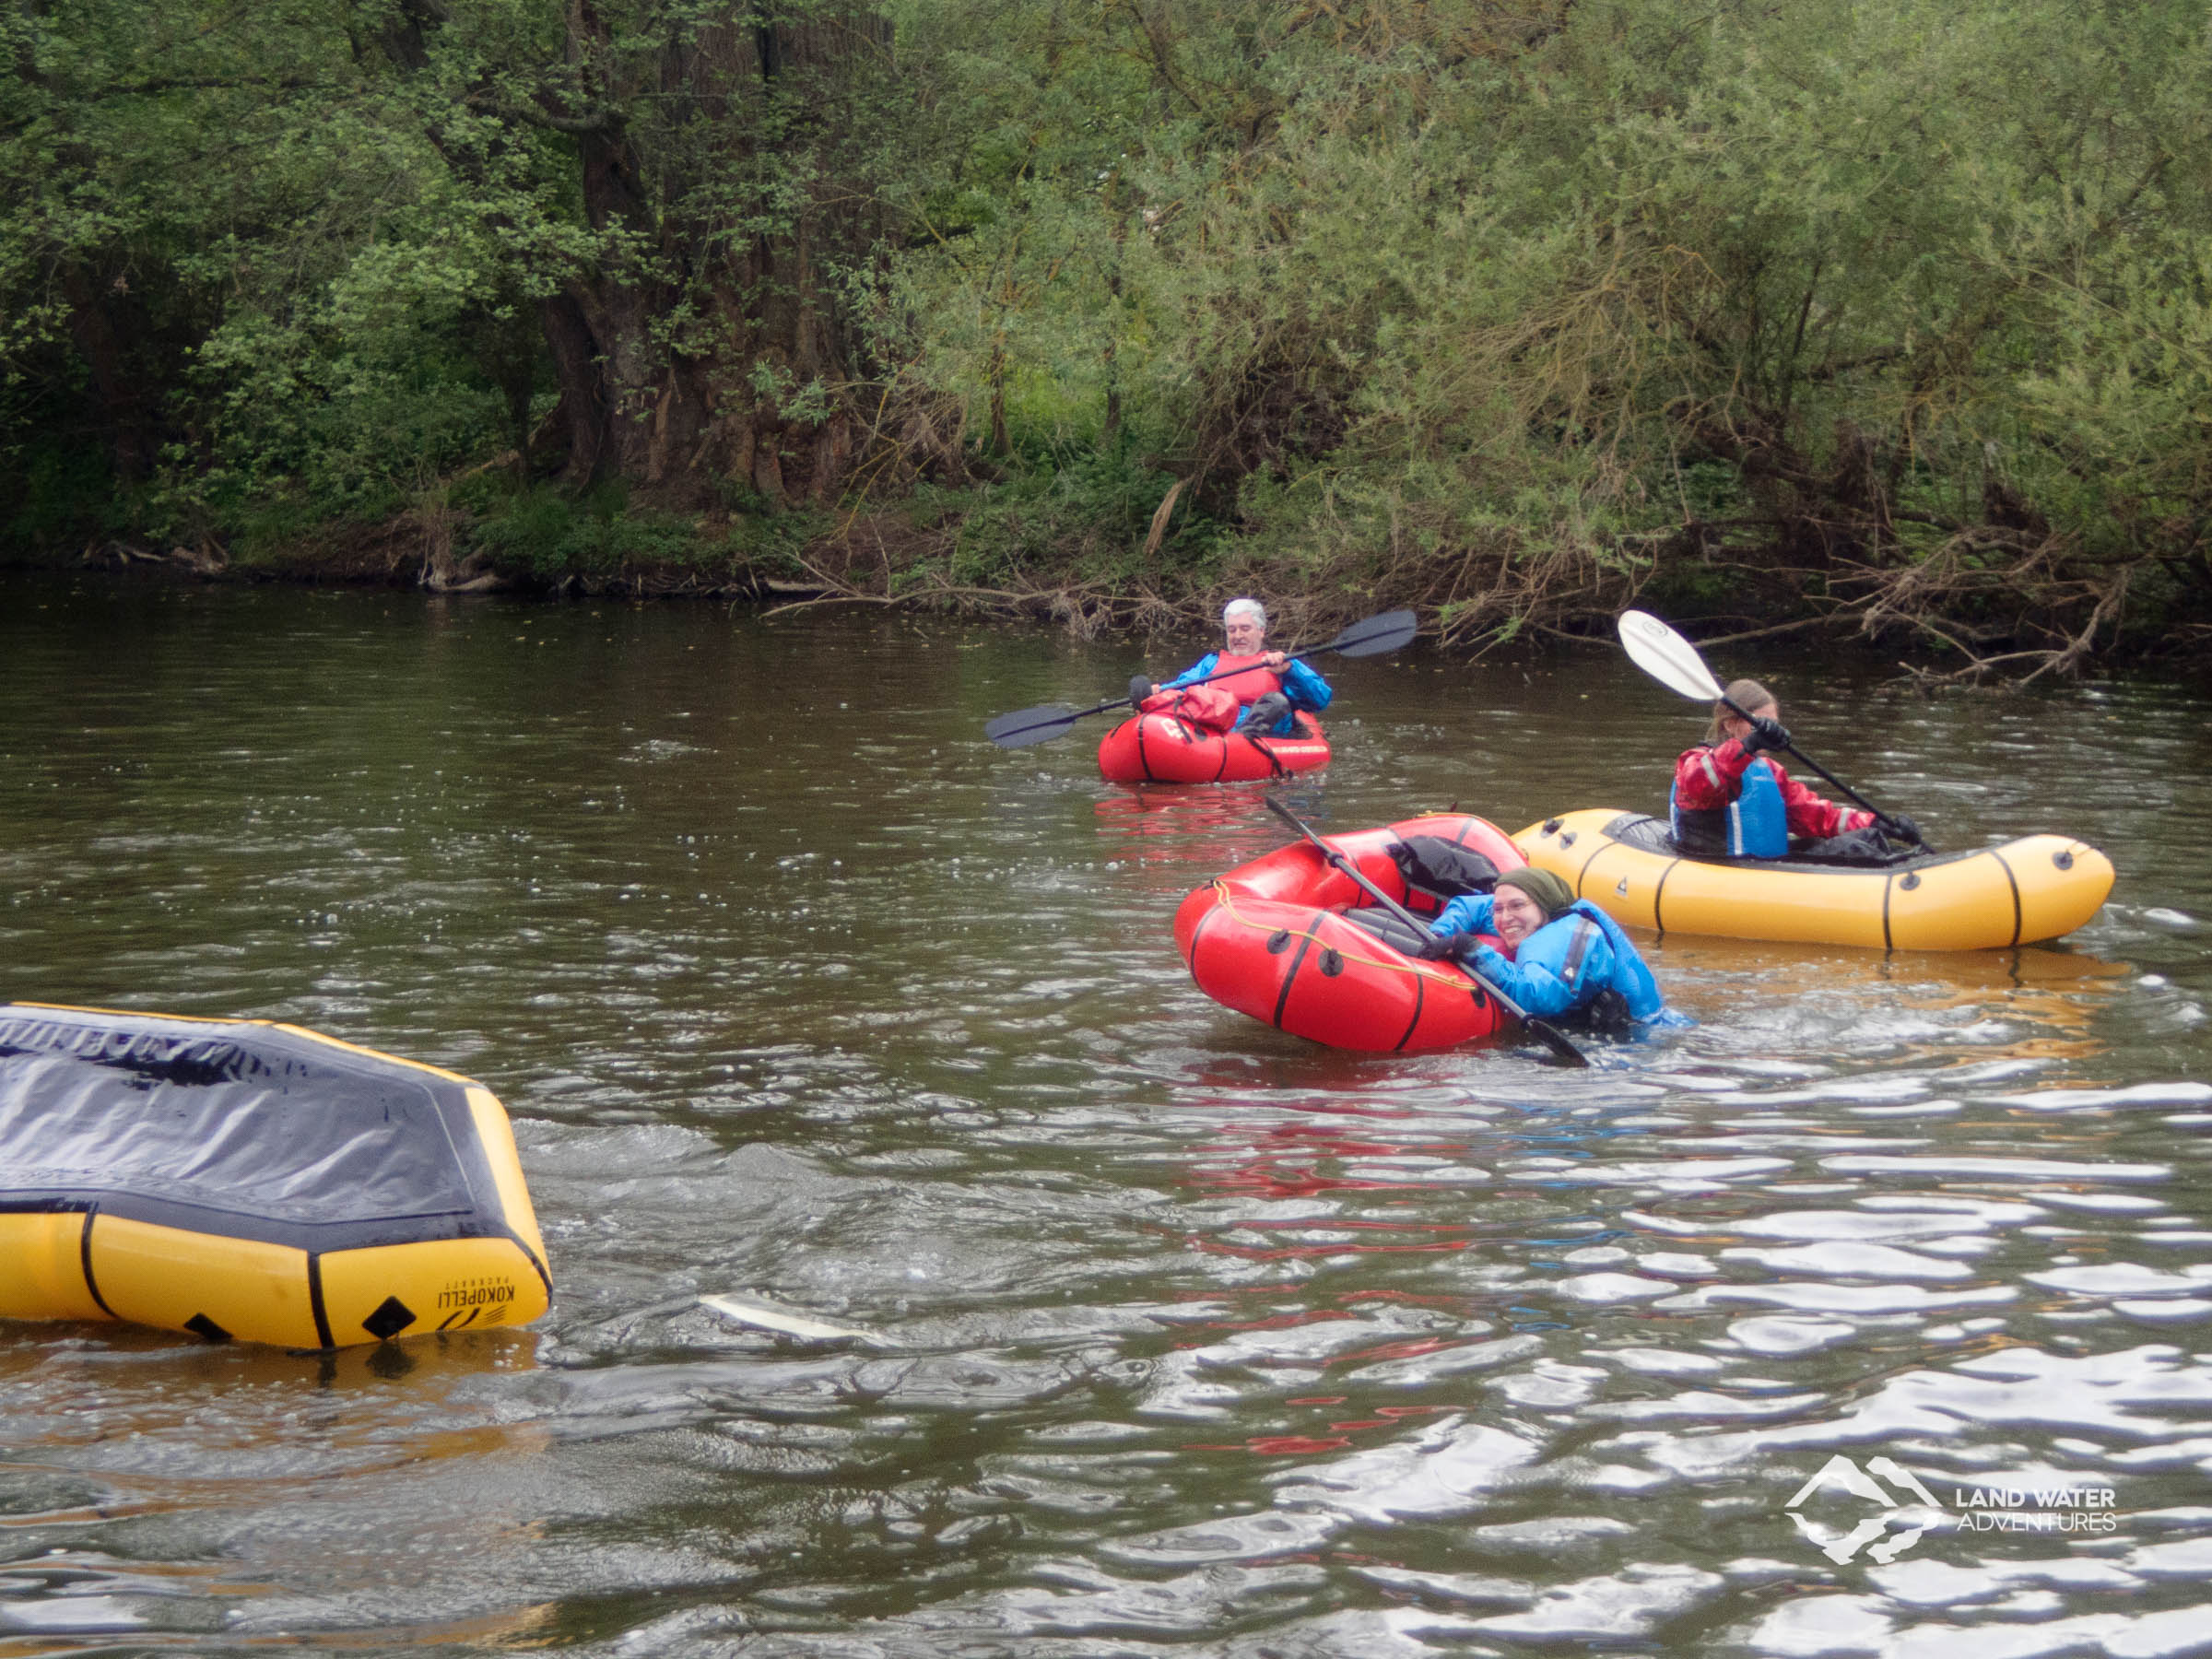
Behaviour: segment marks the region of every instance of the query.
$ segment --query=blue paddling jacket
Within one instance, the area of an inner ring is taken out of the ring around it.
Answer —
[[[1269,731],[1270,735],[1289,735],[1297,732],[1296,716],[1300,711],[1317,714],[1326,709],[1333,698],[1333,688],[1315,670],[1293,656],[1278,677],[1281,689],[1291,708]],[[1213,675],[1220,665],[1221,653],[1211,653],[1173,679],[1160,683],[1160,689],[1175,689]],[[1253,694],[1240,693],[1240,703],[1248,707]],[[1251,658],[1234,658],[1232,664],[1257,660]]]
[[[1590,1006],[1607,989],[1620,994],[1630,1019],[1652,1026],[1690,1023],[1665,1006],[1650,970],[1618,923],[1587,900],[1579,900],[1524,939],[1512,958],[1485,944],[1466,959],[1529,1014],[1550,1019]],[[1430,924],[1438,934],[1491,932],[1493,900],[1489,894],[1473,894],[1452,900]]]

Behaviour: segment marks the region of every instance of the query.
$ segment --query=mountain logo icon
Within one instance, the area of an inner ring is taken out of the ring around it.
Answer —
[[[1863,1551],[1873,1560],[1887,1564],[1917,1544],[1934,1520],[1928,1517],[1914,1522],[1914,1511],[1942,1511],[1941,1503],[1916,1477],[1887,1456],[1873,1457],[1863,1471],[1850,1457],[1838,1453],[1804,1483],[1783,1507],[1799,1532],[1837,1565],[1848,1564]],[[1853,1496],[1879,1510],[1845,1533],[1834,1534],[1800,1513],[1800,1506],[1825,1489]],[[1894,1492],[1876,1478],[1888,1481]],[[1905,1523],[1893,1530],[1893,1523]]]

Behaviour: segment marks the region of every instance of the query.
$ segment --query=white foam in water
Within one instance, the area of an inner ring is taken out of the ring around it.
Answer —
[[[2212,1085],[2197,1082],[2179,1081],[2168,1083],[2147,1083],[2116,1089],[2076,1089],[2057,1088],[2023,1094],[1992,1097],[1993,1103],[2017,1106],[2041,1111],[2059,1111],[2084,1108],[2134,1105],[2200,1105],[2212,1100]]]
[[[2201,925],[2195,919],[2185,912],[2164,907],[2151,907],[2141,912],[2143,920],[2174,932],[2194,932]]]
[[[2171,1177],[2171,1166],[2153,1163],[2093,1163],[2019,1159],[1930,1156],[1926,1157],[1858,1156],[1846,1155],[1820,1159],[1822,1167],[1841,1172],[1984,1176],[2031,1181],[2109,1180],[2117,1181],[2159,1181]]]

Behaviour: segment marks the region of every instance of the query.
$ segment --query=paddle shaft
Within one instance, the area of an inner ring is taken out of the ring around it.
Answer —
[[[1324,840],[1273,796],[1266,797],[1266,807],[1312,843],[1332,866],[1339,870],[1386,910],[1427,939],[1434,940],[1438,935],[1423,921],[1391,898],[1359,870],[1349,858]],[[1554,1026],[1527,1013],[1484,974],[1465,961],[1454,961],[1456,967],[1555,1053],[1579,1066],[1588,1066],[1587,1057]]]
[[[1220,670],[1195,680],[1187,681],[1171,688],[1182,689],[1249,671],[1249,665],[1245,668]],[[1296,650],[1283,653],[1287,668],[1291,660],[1304,654],[1319,654],[1335,649],[1334,642],[1313,646],[1301,646]],[[1156,688],[1169,688],[1170,682],[1156,682]],[[1111,708],[1115,705],[1110,703],[1104,706]]]
[[[986,736],[1002,747],[1023,747],[1044,741],[1071,728],[1077,720],[1122,707],[1135,706],[1139,700],[1126,695],[1083,710],[1066,710],[1053,704],[997,716],[986,728]],[[1415,635],[1415,613],[1406,610],[1379,614],[1347,627],[1328,641],[1284,653],[1287,661],[1300,654],[1335,653],[1362,656],[1402,648]],[[1178,689],[1230,677],[1246,670],[1224,669],[1186,683]]]
[[[1133,698],[1126,696],[1105,701],[1087,709],[1054,712],[1051,718],[1037,723],[1040,727],[1054,725],[1068,726],[1080,719],[1119,708],[1135,706]],[[1246,671],[1241,668],[1218,671],[1174,688],[1181,689],[1232,676]],[[1319,652],[1329,648],[1324,647],[1300,647],[1301,651]],[[1285,653],[1287,659],[1295,653]]]

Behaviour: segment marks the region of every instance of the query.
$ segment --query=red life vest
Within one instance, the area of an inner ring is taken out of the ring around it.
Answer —
[[[1263,666],[1266,653],[1235,655],[1224,653],[1218,654],[1209,685],[1229,690],[1240,705],[1248,706],[1264,697],[1280,690],[1283,684],[1278,674]]]
[[[1177,690],[1164,689],[1153,693],[1139,705],[1141,712],[1167,715],[1208,732],[1226,733],[1235,726],[1241,712],[1235,699],[1220,686],[1202,683]]]

